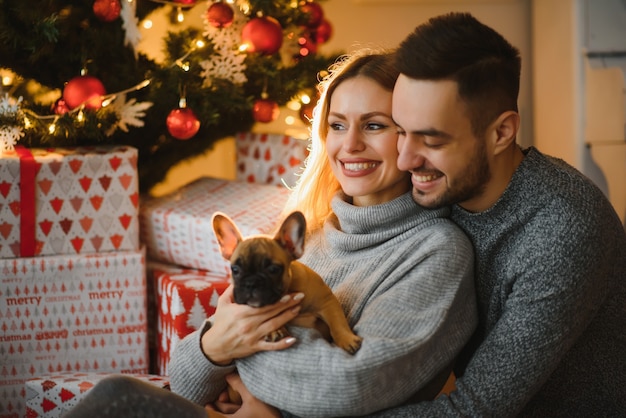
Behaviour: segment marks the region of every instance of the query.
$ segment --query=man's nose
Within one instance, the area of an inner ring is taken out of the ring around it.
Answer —
[[[418,145],[413,141],[408,140],[405,138],[399,138],[398,143],[398,153],[397,166],[399,170],[406,171],[421,167],[424,163],[425,159],[421,152]]]

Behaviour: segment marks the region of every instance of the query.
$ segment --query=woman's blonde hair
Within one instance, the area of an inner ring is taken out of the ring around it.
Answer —
[[[328,130],[328,117],[332,95],[339,84],[346,80],[359,76],[367,77],[374,81],[388,91],[392,91],[398,75],[394,62],[392,51],[382,50],[363,49],[352,54],[341,57],[329,69],[328,75],[321,80],[318,86],[319,99],[313,111],[312,118],[310,152],[305,162],[305,166],[295,186],[285,207],[285,215],[296,209],[303,213],[307,221],[307,228],[310,232],[322,227],[325,221],[332,213],[331,199],[342,188],[333,173],[328,158],[326,148],[326,141]]]

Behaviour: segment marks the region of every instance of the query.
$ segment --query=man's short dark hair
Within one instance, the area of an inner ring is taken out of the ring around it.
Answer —
[[[396,55],[396,65],[401,73],[413,79],[430,80],[451,80],[457,83],[460,97],[466,104],[473,132],[477,136],[482,136],[489,125],[503,112],[509,110],[517,111],[521,66],[519,50],[513,46],[499,33],[480,22],[468,13],[452,13],[432,18],[427,22],[417,27],[400,45]]]

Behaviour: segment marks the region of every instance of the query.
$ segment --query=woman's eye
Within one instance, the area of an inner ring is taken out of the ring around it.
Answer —
[[[368,124],[367,122],[366,129],[369,130],[377,130],[386,129],[388,126],[386,124],[375,122],[369,122]]]
[[[329,126],[331,130],[337,131],[345,129],[343,124],[339,123],[330,123]]]

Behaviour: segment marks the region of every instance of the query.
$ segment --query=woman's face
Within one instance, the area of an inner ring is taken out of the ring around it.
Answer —
[[[392,94],[370,78],[361,75],[341,82],[335,89],[330,100],[326,146],[330,165],[345,194],[352,197],[354,205],[361,206],[380,204],[391,200],[410,190],[410,178],[408,172],[397,169],[397,129],[391,117]]]

